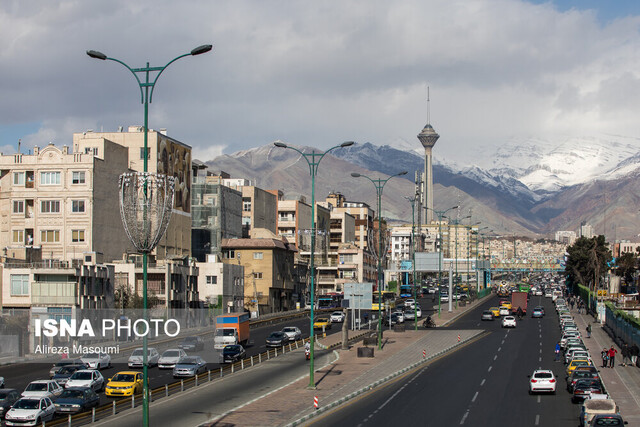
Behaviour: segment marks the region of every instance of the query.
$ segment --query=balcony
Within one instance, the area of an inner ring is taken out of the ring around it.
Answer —
[[[73,306],[77,304],[77,287],[75,282],[33,282],[31,286],[31,301],[32,305],[50,306],[55,305]]]

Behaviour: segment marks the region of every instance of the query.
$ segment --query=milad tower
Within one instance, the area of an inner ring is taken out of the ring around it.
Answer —
[[[436,133],[430,123],[430,118],[429,93],[427,99],[427,123],[421,132],[417,136],[425,150],[423,189],[423,203],[426,208],[425,219],[425,224],[431,224],[433,217],[433,183],[432,160],[432,149],[439,138],[439,134]]]

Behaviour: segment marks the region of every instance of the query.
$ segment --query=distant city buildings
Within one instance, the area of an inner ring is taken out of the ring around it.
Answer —
[[[555,234],[555,240],[561,243],[568,245],[572,245],[575,241],[577,237],[576,236],[576,232],[572,231],[557,231]]]

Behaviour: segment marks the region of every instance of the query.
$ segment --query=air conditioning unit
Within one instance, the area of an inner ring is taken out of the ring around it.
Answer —
[[[86,265],[95,265],[96,263],[96,253],[94,252],[87,252],[83,253],[83,264]]]

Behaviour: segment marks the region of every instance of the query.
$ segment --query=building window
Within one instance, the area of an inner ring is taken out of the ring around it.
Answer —
[[[22,200],[14,200],[13,203],[13,213],[20,214],[24,213],[24,201]]]
[[[252,211],[251,210],[251,200],[249,199],[243,199],[243,211],[248,212]]]
[[[235,250],[231,249],[224,251],[225,257],[225,258],[230,259],[235,259]]]
[[[60,211],[60,201],[56,200],[44,200],[42,201],[41,202],[41,213],[59,213]]]
[[[61,173],[59,172],[41,172],[40,175],[40,184],[43,185],[60,185],[61,180]]]
[[[13,185],[16,186],[24,186],[25,184],[25,172],[14,172],[13,175]]]
[[[72,212],[75,213],[81,213],[85,212],[85,201],[83,200],[72,200]]]
[[[52,243],[59,242],[60,240],[60,234],[59,230],[41,230],[41,243]]]
[[[85,154],[91,154],[95,156],[99,155],[98,154],[98,147],[85,147]]]
[[[85,182],[85,172],[83,171],[74,171],[72,174],[72,184],[84,184]]]
[[[143,160],[144,158],[144,147],[140,147],[140,159]],[[147,159],[150,159],[150,151],[148,147],[147,148]]]
[[[85,231],[83,230],[72,230],[72,242],[77,243],[86,241],[85,240]]]
[[[262,279],[263,277],[263,273],[261,272],[253,272],[253,278],[256,279]]]
[[[262,260],[263,258],[263,252],[254,252],[253,255],[253,259],[258,260]]]
[[[206,276],[206,283],[210,285],[213,285],[217,284],[217,276]]]
[[[12,235],[12,242],[24,244],[24,230],[13,230]]]
[[[10,276],[11,284],[11,295],[18,296],[29,295],[29,287],[28,289],[29,281],[29,274],[13,274]]]

